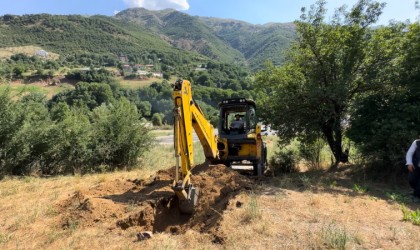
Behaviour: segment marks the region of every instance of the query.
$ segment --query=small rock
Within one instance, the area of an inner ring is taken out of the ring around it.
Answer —
[[[241,201],[237,201],[236,203],[236,207],[239,208],[241,207],[243,203]]]
[[[143,231],[145,232],[141,232],[137,234],[137,241],[141,241],[152,238],[153,234],[151,231]]]
[[[180,229],[177,227],[171,227],[170,230],[171,233],[174,234],[179,234]]]

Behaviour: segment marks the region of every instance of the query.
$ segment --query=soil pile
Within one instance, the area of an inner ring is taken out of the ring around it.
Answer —
[[[182,214],[178,207],[178,200],[174,195],[171,185],[174,178],[175,168],[159,171],[148,180],[123,180],[119,179],[101,183],[87,190],[79,190],[67,199],[59,203],[57,207],[61,215],[60,225],[64,230],[75,226],[82,227],[88,227],[98,223],[106,223],[110,230],[131,230],[135,232],[147,231],[158,232],[166,232],[174,234],[181,234],[191,229],[204,233],[212,234],[217,242],[223,241],[223,234],[217,230],[223,214],[229,203],[240,191],[252,189],[254,181],[223,165],[203,165],[196,166],[193,170],[192,181],[193,185],[199,188],[199,199],[194,214],[190,215]]]

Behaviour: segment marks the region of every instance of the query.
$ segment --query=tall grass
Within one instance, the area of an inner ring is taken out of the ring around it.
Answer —
[[[249,196],[249,201],[246,207],[244,217],[243,215],[243,219],[245,222],[249,222],[256,219],[260,219],[262,216],[258,202],[257,197],[257,195],[253,192],[251,192]]]
[[[173,145],[167,145],[155,144],[149,151],[145,153],[141,160],[140,168],[147,170],[156,171],[162,169],[171,168],[169,167],[175,166],[175,153]],[[200,142],[195,142],[193,145],[194,155],[193,153],[194,161],[195,165],[201,164],[205,162],[205,158],[203,149]]]
[[[345,250],[350,238],[348,233],[344,227],[341,227],[334,223],[331,223],[323,228],[322,231],[322,237],[327,248],[330,249],[339,249]]]
[[[172,145],[154,145],[149,151],[145,153],[143,157],[141,159],[140,167],[143,169],[154,171],[161,169],[163,169],[168,168],[176,164],[175,163],[174,150]]]

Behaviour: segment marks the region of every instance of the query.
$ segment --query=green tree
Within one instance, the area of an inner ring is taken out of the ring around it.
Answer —
[[[363,155],[373,160],[385,161],[387,166],[394,166],[404,160],[405,152],[412,141],[420,135],[420,69],[418,65],[420,58],[420,24],[417,22],[409,25],[398,23],[376,30],[371,43],[369,47],[376,48],[378,57],[369,60],[382,61],[382,66],[372,73],[377,81],[381,83],[381,88],[375,89],[369,93],[359,97],[353,107],[354,111],[351,115],[351,126],[348,131],[348,137],[354,141]]]
[[[297,137],[304,141],[314,137],[317,133],[321,133],[327,142],[335,158],[335,166],[347,158],[344,152],[342,143],[344,129],[346,125],[350,107],[356,96],[369,88],[369,84],[365,81],[370,67],[374,67],[366,62],[366,47],[369,41],[371,31],[368,27],[375,23],[384,8],[384,4],[369,0],[360,0],[348,11],[343,7],[337,10],[330,23],[325,23],[325,0],[320,0],[307,11],[303,7],[300,21],[295,21],[297,32],[297,42],[291,49],[288,61],[285,65],[277,68],[270,65],[257,75],[257,81],[260,87],[268,89],[270,95],[262,101],[264,109],[263,113],[266,120],[275,125],[279,132],[279,137],[286,141]]]
[[[3,96],[3,100],[2,105],[6,104],[4,112],[1,116],[8,116],[10,120],[5,122],[5,128],[11,128],[10,131],[1,130],[2,144],[0,147],[1,154],[0,159],[3,171],[10,174],[26,174],[40,169],[48,163],[48,151],[54,140],[54,134],[51,132],[55,125],[51,122],[46,104],[37,96],[33,98],[26,97],[19,101],[15,102],[10,102]]]
[[[44,166],[42,170],[44,174],[74,173],[77,171],[84,170],[88,167],[92,167],[94,162],[93,159],[93,149],[96,143],[97,138],[93,137],[93,129],[88,116],[83,109],[75,108],[70,108],[64,103],[60,103],[53,108],[52,115],[58,119],[54,128],[51,132],[54,136],[54,142],[51,146],[48,153],[50,164]]]
[[[114,94],[109,84],[101,83],[91,83],[79,82],[74,90],[59,93],[52,98],[50,102],[50,107],[60,102],[66,102],[68,105],[73,106],[85,107],[86,106],[91,110],[99,106],[104,103],[111,103],[115,101]]]
[[[153,141],[147,129],[141,124],[136,106],[125,99],[121,99],[114,104],[102,105],[93,110],[92,116],[94,135],[97,141],[94,152],[96,163],[100,163],[108,164],[114,167],[131,167],[138,163],[139,157],[149,149]]]
[[[20,78],[22,77],[24,72],[25,72],[25,69],[23,65],[19,64],[17,65],[13,68],[13,74],[14,74],[16,78]]]
[[[142,101],[137,104],[137,107],[139,111],[140,116],[145,117],[150,117],[151,113],[151,107],[152,109],[150,102],[146,101]]]

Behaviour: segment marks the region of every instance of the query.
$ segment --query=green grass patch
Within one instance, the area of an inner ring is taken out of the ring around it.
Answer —
[[[368,187],[356,184],[354,184],[353,187],[353,191],[359,193],[359,194],[363,194],[367,193],[368,189]]]
[[[405,204],[409,202],[409,198],[408,197],[401,194],[402,193],[394,192],[387,192],[386,195],[387,198],[391,200],[400,204]]]
[[[0,85],[0,91],[4,91],[9,88],[11,90],[12,94],[12,95],[28,93],[36,93],[47,94],[48,92],[47,90],[42,87],[38,86],[30,85],[23,85],[18,84],[20,85]]]
[[[158,136],[168,136],[173,135],[173,130],[151,130],[150,132],[152,135],[157,137]]]
[[[415,211],[409,209],[403,205],[401,208],[403,215],[403,221],[408,221],[415,225],[420,226],[420,210],[418,209]]]
[[[247,204],[245,212],[245,215],[243,219],[245,222],[249,222],[256,219],[260,219],[262,215],[260,209],[257,198],[257,195],[253,192],[251,192],[249,197],[250,197],[249,203]]]
[[[156,144],[142,157],[140,167],[155,171],[162,169],[166,169],[175,166],[176,161],[175,160],[175,153],[173,145],[164,145]],[[205,162],[205,158],[203,149],[200,142],[195,142],[193,145],[194,152],[193,157],[194,155],[194,165],[198,165]]]
[[[156,171],[156,170],[168,168],[175,165],[174,150],[172,145],[163,145],[157,144],[154,146],[147,152],[144,155],[141,159],[141,164],[139,165],[143,168],[146,168],[150,170]]]
[[[196,165],[204,163],[206,159],[205,158],[204,151],[202,146],[200,142],[196,142],[193,144],[194,156],[194,164]]]
[[[61,84],[56,86],[44,86],[46,87],[36,85],[28,84],[0,84],[0,92],[7,90],[5,89],[10,89],[11,93],[12,96],[16,96],[28,94],[29,93],[34,94],[36,93],[45,95],[49,100],[53,96],[63,91],[71,89],[75,89],[73,88],[75,87],[70,84],[64,83]]]

